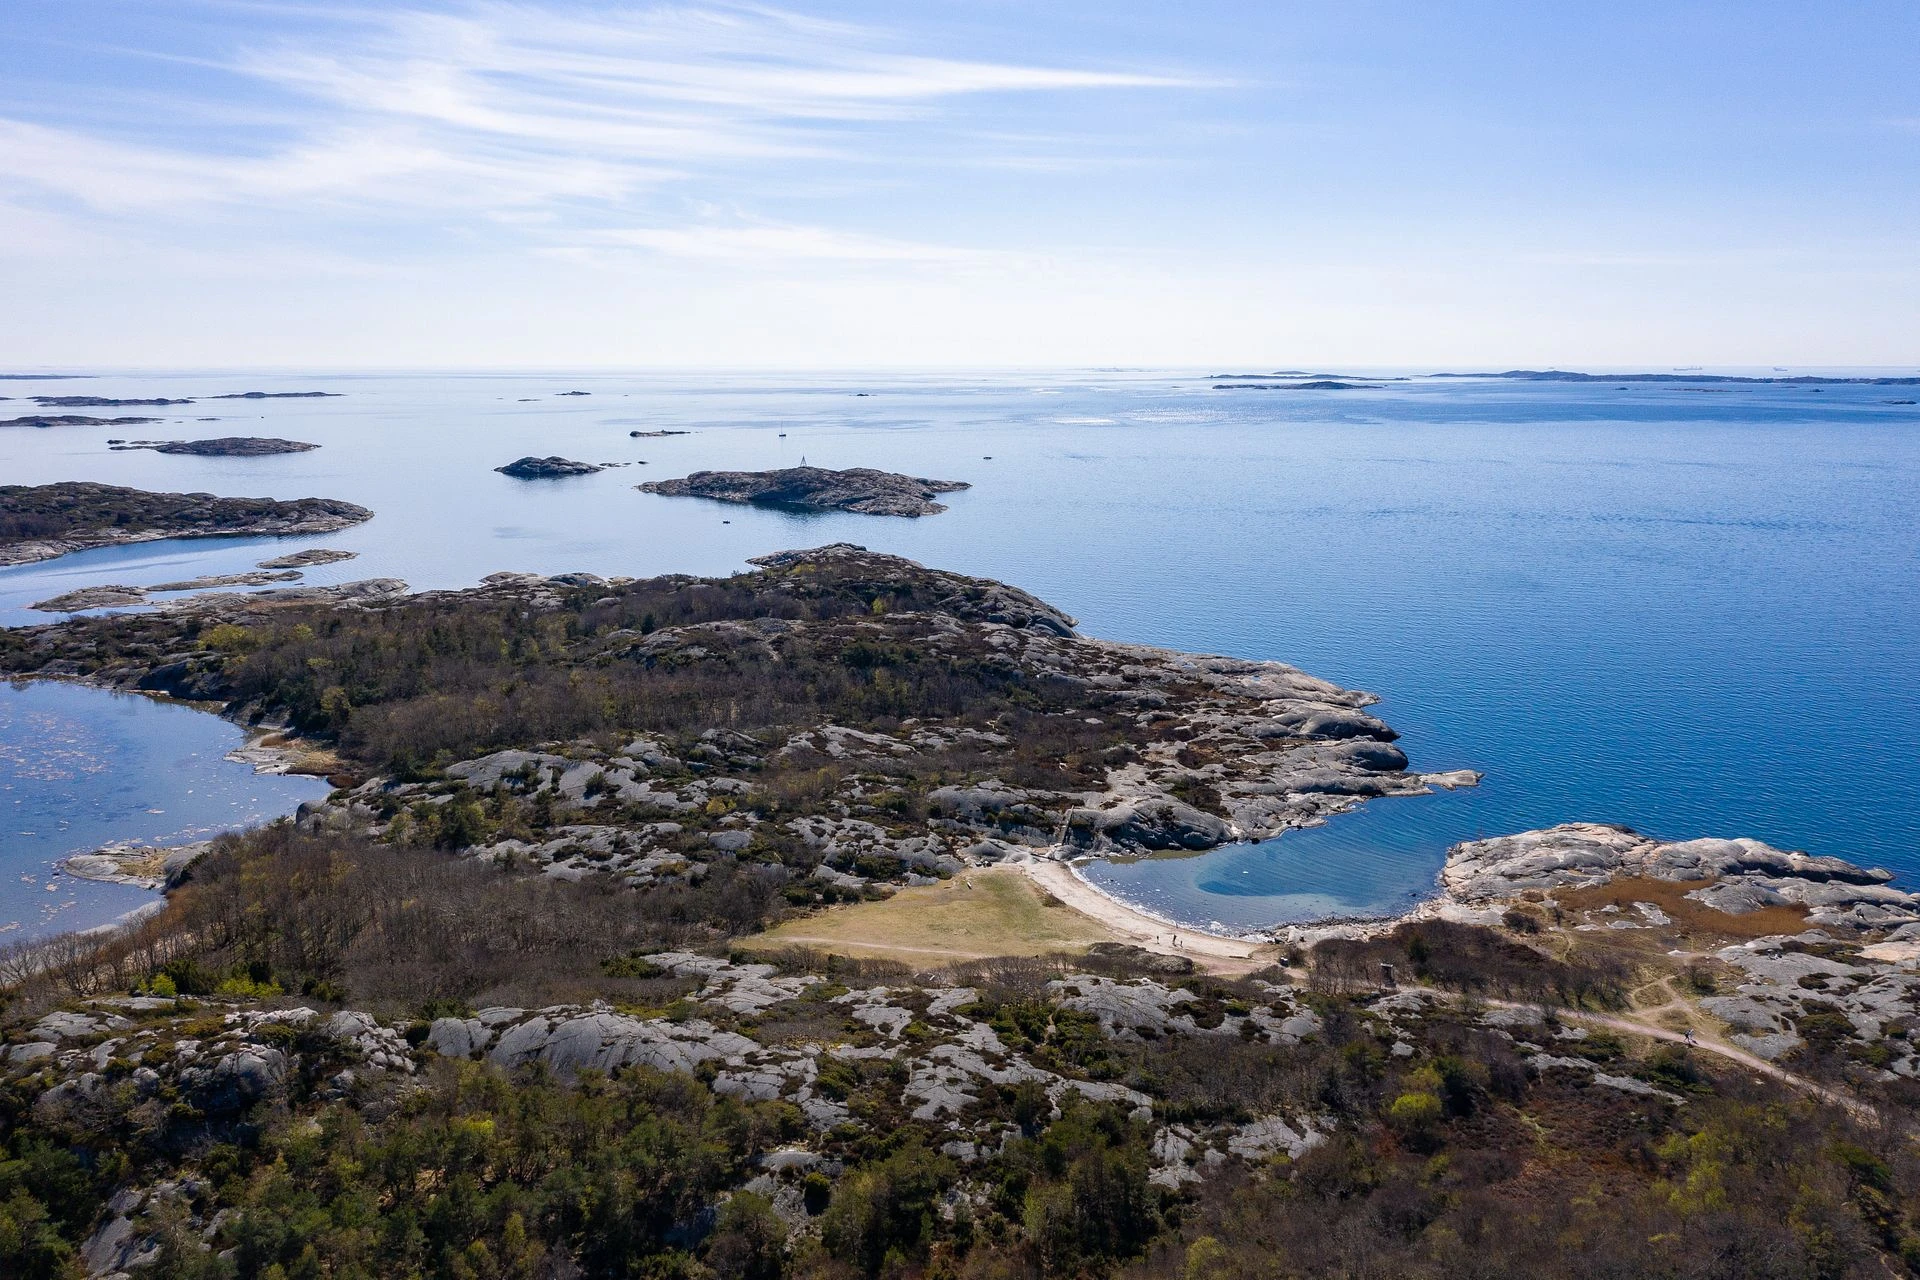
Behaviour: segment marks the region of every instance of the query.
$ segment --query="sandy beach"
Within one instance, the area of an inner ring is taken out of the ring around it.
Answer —
[[[1274,961],[1272,946],[1204,933],[1175,925],[1114,899],[1086,882],[1065,862],[1034,860],[1015,865],[1065,905],[1097,922],[1117,939],[1158,953],[1187,956],[1201,967],[1215,972],[1240,973],[1262,968]]]

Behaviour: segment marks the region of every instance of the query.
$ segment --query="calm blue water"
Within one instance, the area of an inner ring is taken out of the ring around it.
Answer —
[[[232,827],[253,825],[328,794],[328,784],[315,778],[257,775],[246,765],[222,758],[245,738],[238,726],[181,705],[50,681],[0,683],[0,942],[105,923],[153,898],[133,887],[78,880],[55,869],[59,858],[116,841],[166,845],[190,842]]]
[[[179,395],[322,387],[348,394],[324,401],[202,402],[180,416],[222,415],[220,424],[0,432],[0,476],[13,483],[89,478],[156,488],[352,499],[380,515],[346,534],[291,543],[177,542],[97,552],[0,572],[0,623],[35,621],[25,604],[88,582],[152,582],[237,569],[298,544],[358,549],[361,559],[308,572],[313,583],[392,575],[420,587],[463,586],[494,570],[725,573],[759,552],[843,539],[1019,584],[1070,610],[1089,634],[1288,661],[1379,695],[1416,768],[1484,770],[1479,791],[1376,802],[1317,830],[1192,858],[1100,865],[1095,880],[1179,920],[1253,927],[1314,914],[1382,911],[1426,891],[1450,842],[1576,819],[1626,822],[1663,836],[1746,835],[1920,874],[1920,795],[1908,777],[1920,703],[1920,408],[1887,404],[1911,389],[1674,388],[1415,380],[1368,392],[1224,392],[1193,374],[1026,375],[289,377],[173,375],[6,387],[7,393]],[[946,515],[916,521],[784,514],[636,494],[631,484],[700,468],[789,466],[802,460],[825,466],[868,465],[975,482]],[[276,433],[325,445],[316,453],[264,459],[197,459],[106,451],[105,437]],[[512,481],[490,470],[525,453],[649,463],[558,483]],[[630,429],[692,429],[692,436],[633,441]]]

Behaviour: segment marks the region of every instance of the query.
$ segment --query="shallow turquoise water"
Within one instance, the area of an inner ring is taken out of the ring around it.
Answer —
[[[190,374],[97,379],[88,393],[170,395],[326,386],[342,399],[192,405],[182,416],[222,415],[221,424],[0,432],[0,471],[11,483],[91,478],[155,488],[352,499],[380,513],[369,524],[323,540],[153,543],[0,571],[0,623],[35,621],[25,604],[88,582],[152,582],[237,569],[299,544],[360,550],[359,560],[309,571],[314,583],[393,575],[420,587],[463,586],[494,570],[726,573],[763,551],[844,540],[1019,584],[1071,611],[1090,634],[1287,661],[1378,694],[1416,768],[1484,770],[1478,791],[1377,802],[1315,830],[1195,858],[1098,865],[1095,880],[1181,921],[1255,927],[1308,914],[1378,912],[1425,892],[1453,840],[1570,820],[1624,821],[1663,836],[1746,835],[1920,874],[1920,801],[1907,766],[1920,703],[1920,408],[1884,403],[1912,391],[1865,387],[1717,389],[1417,380],[1362,392],[1215,391],[1206,377],[1156,372],[1100,375],[566,376],[245,379]],[[945,515],[916,521],[786,514],[636,494],[631,484],[700,468],[789,466],[802,460],[825,466],[867,465],[974,482]],[[198,459],[106,451],[106,436],[284,435],[325,445],[314,453],[267,459]],[[648,463],[557,483],[512,481],[490,470],[525,453]],[[692,430],[670,439],[630,439],[629,430]],[[72,382],[10,393],[74,393]]]

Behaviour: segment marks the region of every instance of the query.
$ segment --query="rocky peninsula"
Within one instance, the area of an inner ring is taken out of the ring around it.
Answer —
[[[89,482],[70,482],[39,486],[0,486],[0,564],[21,564],[96,547],[173,538],[237,536],[287,536],[334,532],[372,518],[372,511],[335,499],[305,498],[288,501],[263,498],[227,498],[205,493],[158,493]]]
[[[1576,823],[1514,835],[1462,843],[1453,848],[1441,873],[1443,900],[1473,907],[1517,898],[1531,892],[1590,888],[1637,879],[1684,885],[1687,899],[1734,916],[1785,905],[1803,909],[1810,924],[1868,930],[1912,925],[1920,938],[1920,896],[1889,887],[1890,871],[1858,867],[1840,858],[1779,850],[1754,839],[1699,839],[1664,843],[1622,826]]]
[[[838,544],[761,558],[754,572],[716,581],[674,577],[637,581],[499,574],[472,591],[334,598],[301,589],[193,597],[167,612],[0,632],[0,673],[63,674],[224,704],[235,714],[328,733],[341,714],[338,694],[262,676],[285,659],[304,674],[312,657],[354,691],[339,749],[366,786],[308,819],[386,835],[450,785],[541,807],[552,827],[508,826],[470,842],[489,856],[626,879],[754,845],[883,879],[1000,860],[1019,850],[1199,850],[1315,822],[1368,799],[1472,782],[1472,776],[1411,773],[1390,728],[1364,710],[1374,699],[1277,663],[1181,653],[1078,636],[1072,619],[1018,589]],[[394,636],[506,627],[468,677],[489,688],[535,635],[576,637],[540,640],[537,669],[518,678],[517,710],[495,730],[476,734],[458,717],[429,730],[430,701],[460,694],[450,685],[429,696],[400,679]],[[687,699],[733,706],[727,726],[690,729],[674,708]],[[196,638],[216,623],[248,634],[243,653],[211,650]],[[539,705],[591,696],[602,711],[553,717]],[[780,803],[742,804],[738,796],[792,793]],[[815,792],[821,769],[838,780]]]
[[[150,595],[167,593],[203,591],[236,586],[258,586],[297,581],[303,576],[296,569],[273,571],[259,570],[235,574],[209,575],[187,580],[167,582],[148,586],[105,585],[82,588],[30,605],[33,610],[48,612],[71,612],[95,608],[122,607],[148,603]]]
[[[193,861],[207,853],[212,846],[209,840],[174,846],[153,846],[129,843],[119,843],[102,847],[88,853],[72,855],[62,860],[60,867],[65,873],[79,878],[155,890],[165,889],[178,884]]]
[[[1346,956],[1348,965],[1409,965],[1408,952],[1387,944],[1441,925],[1482,929],[1561,952],[1607,958],[1609,966],[1646,973],[1654,1009],[1705,1034],[1724,1035],[1729,1051],[1765,1062],[1838,1052],[1886,1079],[1920,1080],[1920,1049],[1905,1032],[1920,1023],[1920,895],[1891,886],[1892,874],[1832,857],[1781,850],[1751,838],[1662,841],[1617,824],[1571,823],[1545,829],[1464,842],[1451,848],[1439,877],[1439,894],[1400,919],[1378,923],[1295,927],[1281,932],[1291,945],[1327,946]]]
[[[700,497],[725,502],[818,511],[839,510],[865,514],[915,517],[934,514],[947,510],[934,496],[971,488],[967,482],[931,480],[865,468],[838,470],[804,466],[761,472],[700,471],[679,479],[647,482],[635,487],[642,491],[664,495]]]
[[[321,447],[310,443],[279,438],[245,437],[221,437],[183,441],[125,441],[109,446],[113,451],[150,450],[160,454],[214,457],[256,457],[311,451]]]

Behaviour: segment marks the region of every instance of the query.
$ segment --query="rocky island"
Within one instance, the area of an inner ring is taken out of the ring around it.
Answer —
[[[285,536],[334,532],[372,518],[371,510],[335,499],[305,498],[288,501],[263,498],[227,498],[205,493],[158,493],[88,482],[69,482],[42,486],[0,486],[0,564],[21,564],[95,547],[165,539],[230,536]]]
[[[864,468],[837,470],[803,466],[763,472],[700,471],[679,479],[649,482],[635,486],[642,491],[669,496],[691,496],[732,503],[764,505],[815,511],[839,510],[866,514],[917,517],[942,512],[948,508],[934,500],[935,495],[970,489],[967,482],[931,480]]]
[[[357,552],[326,548],[313,548],[259,561],[256,567],[263,569],[303,568],[341,562],[357,558]]]
[[[538,479],[571,477],[597,473],[604,468],[598,465],[571,460],[558,456],[540,457],[528,456],[494,469],[499,473],[522,479]]]
[[[113,451],[149,450],[160,454],[212,457],[257,457],[311,451],[321,447],[314,444],[278,438],[246,437],[223,437],[180,441],[125,441],[109,444]]]

